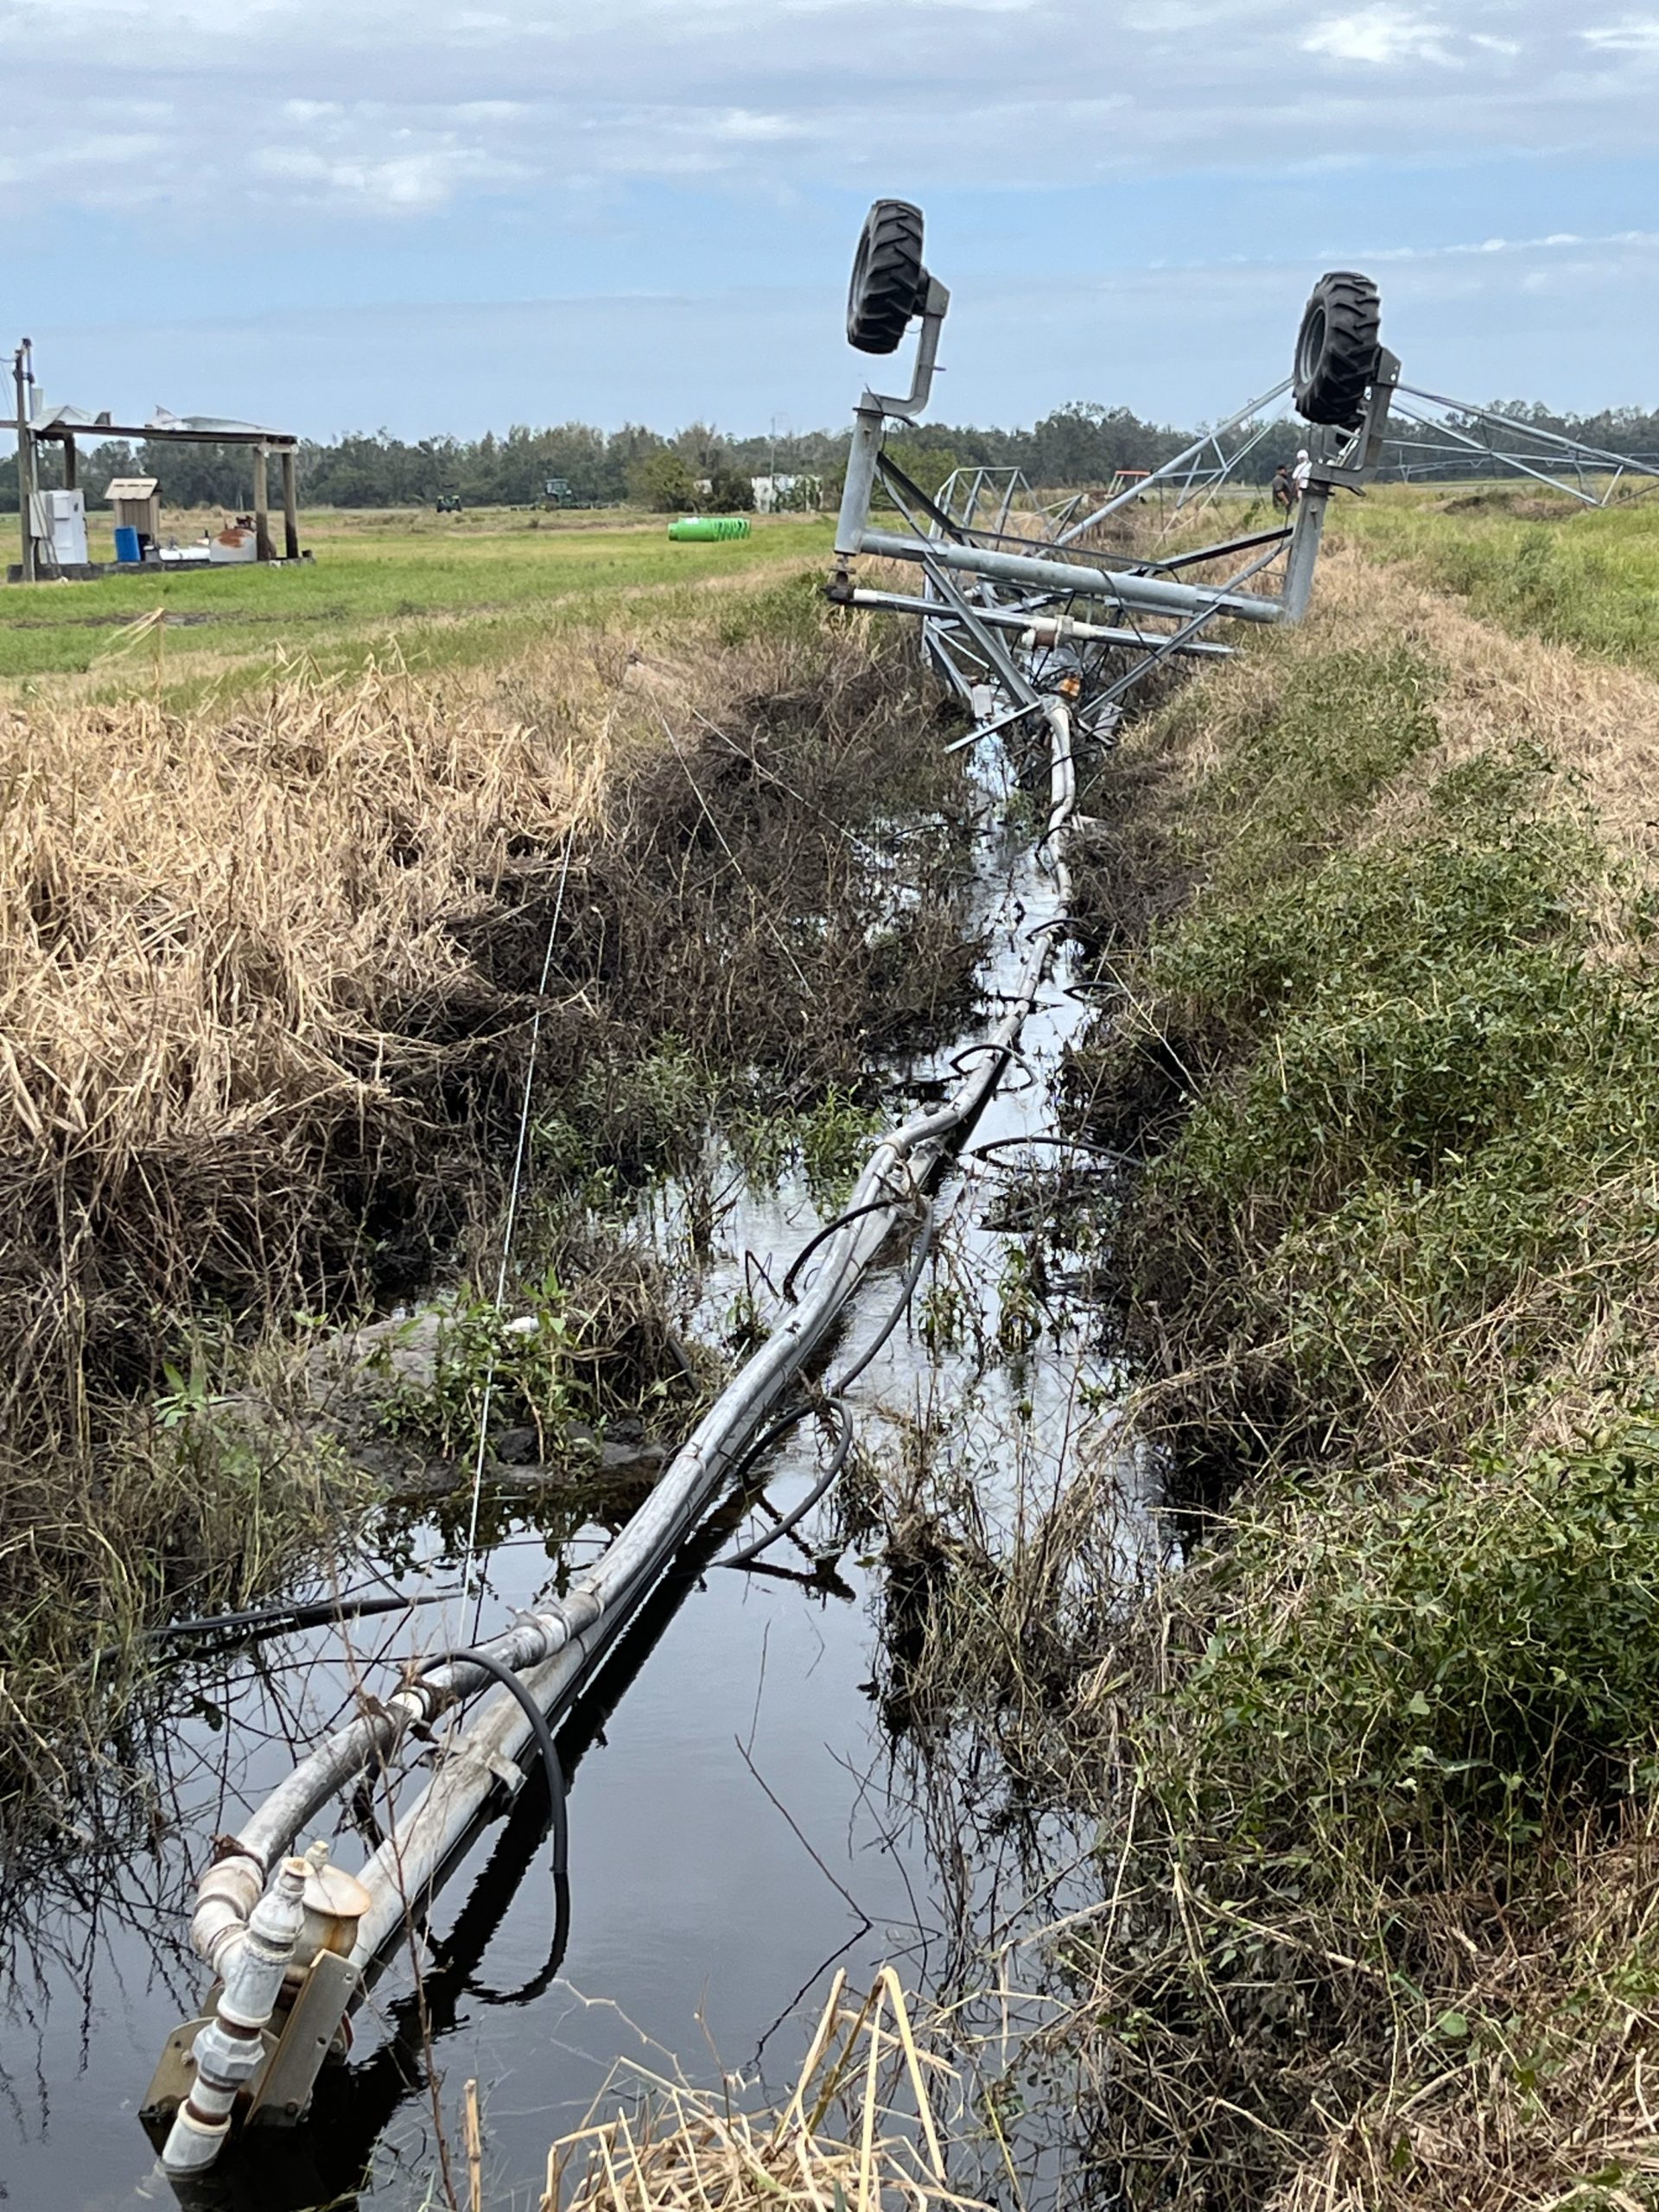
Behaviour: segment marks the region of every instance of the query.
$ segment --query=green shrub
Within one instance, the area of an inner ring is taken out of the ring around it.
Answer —
[[[1610,1304],[1628,1294],[1659,1250],[1652,1162],[1659,1153],[1659,995],[1641,963],[1615,964],[1592,950],[1591,913],[1610,889],[1606,859],[1579,814],[1550,798],[1541,761],[1470,762],[1436,785],[1419,820],[1385,841],[1336,855],[1248,893],[1212,886],[1147,949],[1136,982],[1137,1024],[1106,1050],[1179,1067],[1185,1096],[1180,1121],[1133,1196],[1120,1245],[1135,1300],[1157,1302],[1166,1338],[1210,1378],[1189,1393],[1185,1421],[1236,1446],[1274,1430],[1281,1449],[1330,1456],[1373,1448],[1375,1402],[1384,1391],[1444,1433],[1471,1433],[1496,1412],[1478,1394],[1484,1326],[1503,1327],[1511,1351],[1503,1391],[1534,1384]]]
[[[1405,1872],[1401,1853],[1455,1854],[1514,1847],[1562,1815],[1577,1815],[1653,1783],[1656,1717],[1651,1688],[1659,1667],[1659,1430],[1638,1418],[1586,1447],[1516,1464],[1483,1457],[1400,1500],[1344,1493],[1245,1514],[1201,1580],[1211,1627],[1205,1651],[1151,1723],[1148,1773],[1186,1834],[1227,1835],[1229,1855],[1295,1861],[1315,1885]]]

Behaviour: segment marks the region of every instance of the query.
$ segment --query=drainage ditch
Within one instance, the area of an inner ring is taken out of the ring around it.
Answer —
[[[753,2094],[792,2077],[836,1968],[868,1981],[886,1961],[924,1994],[947,1996],[984,1944],[1085,1901],[1086,1842],[1052,1817],[944,1819],[908,1728],[900,1679],[910,1586],[859,1503],[880,1474],[917,1456],[970,1473],[988,1520],[1058,1491],[1077,1452],[1109,1452],[1116,1382],[1034,1230],[1031,1198],[1086,1164],[1052,1146],[1062,1052],[1086,1011],[1058,954],[1033,989],[1033,963],[1064,906],[1052,869],[1038,864],[990,768],[969,926],[983,942],[976,1014],[954,1041],[872,1064],[887,1126],[932,1112],[985,1058],[983,1038],[1031,995],[1016,1052],[931,1193],[932,1237],[901,1325],[876,1344],[913,1262],[912,1243],[888,1242],[832,1356],[842,1373],[870,1362],[849,1390],[856,1440],[842,1483],[742,1571],[719,1564],[810,1495],[834,1439],[806,1421],[765,1462],[765,1506],[741,1499],[697,1529],[560,1725],[571,1829],[568,1932],[549,1868],[544,1791],[532,1778],[509,1815],[470,1840],[413,1955],[399,1950],[356,2016],[350,2059],[325,2069],[311,2122],[261,2134],[183,2192],[192,2204],[404,2206],[423,2202],[436,2165],[432,2070],[448,2126],[463,2080],[480,2084],[490,2202],[534,2202],[550,2140],[578,2120],[618,2063],[705,2080],[735,2073]],[[453,1649],[554,1586],[565,1589],[603,1554],[653,1459],[648,1445],[611,1440],[607,1484],[540,1468],[493,1471],[480,1517],[486,1591],[461,1595],[465,1516],[412,1502],[385,1518],[354,1580],[365,1605],[415,1599],[416,1609],[302,1628],[179,1667],[171,1707],[154,1724],[152,1802],[87,1812],[79,1851],[60,1843],[11,1890],[3,1927],[9,1999],[0,2079],[0,2172],[13,2202],[107,2207],[168,2200],[137,2123],[157,2051],[200,2002],[200,1969],[188,1945],[191,1893],[213,1837],[230,1832],[352,1707],[358,1682],[387,1682],[386,1658]],[[692,1294],[687,1335],[731,1343],[762,1313],[775,1323],[785,1273],[847,1201],[846,1189],[795,1159],[767,1175],[715,1126],[693,1172],[612,1200]],[[373,1843],[373,1792],[358,1802],[364,1837],[337,1841],[340,1860],[354,1865]],[[1067,2150],[1028,2155],[1033,2183]]]

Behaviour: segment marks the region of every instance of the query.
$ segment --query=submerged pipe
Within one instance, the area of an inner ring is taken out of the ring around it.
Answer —
[[[849,1218],[833,1240],[809,1294],[726,1388],[632,1521],[571,1596],[588,1595],[596,1608],[587,1627],[563,1648],[525,1675],[526,1686],[550,1716],[566,1705],[711,1497],[760,1424],[838,1319],[898,1224],[913,1212],[912,1197],[972,1125],[998,1084],[1052,956],[1052,938],[1044,937],[988,1044],[991,1049],[943,1105],[914,1118],[876,1145],[849,1204]],[[484,1706],[359,1878],[375,1902],[359,1923],[353,1961],[365,1968],[410,1912],[421,1910],[454,1847],[495,1789],[503,1764],[518,1762],[530,1741],[529,1723],[514,1698],[499,1690]],[[1052,702],[1051,726],[1065,732],[1051,765],[1050,836],[1064,830],[1074,794],[1069,717],[1060,702]],[[1057,855],[1063,897],[1069,897],[1069,881]]]
[[[308,1866],[303,1859],[289,1858],[281,1866],[270,1887],[257,1899],[245,1925],[238,1925],[219,1946],[214,1964],[223,1983],[212,2017],[194,2039],[194,2083],[176,2113],[162,2154],[163,2167],[170,2172],[195,2172],[212,2165],[229,2130],[235,2101],[264,2060],[264,2032],[274,2014],[285,1974],[306,1919],[303,1899]]]

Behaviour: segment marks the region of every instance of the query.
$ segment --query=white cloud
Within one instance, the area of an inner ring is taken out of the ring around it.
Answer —
[[[1302,41],[1305,51],[1338,60],[1377,65],[1388,65],[1417,60],[1445,64],[1452,59],[1442,27],[1416,14],[1388,6],[1373,6],[1346,16],[1329,18],[1315,27]]]
[[[1566,249],[1659,249],[1659,232],[1631,230],[1592,236],[1562,231],[1520,240],[1495,237],[1478,241],[1427,246],[1372,247],[1359,257],[1374,263],[1427,262],[1477,255],[1535,255]]]
[[[613,425],[631,418],[669,425],[698,417],[747,428],[784,410],[797,425],[844,421],[857,385],[857,365],[827,340],[836,315],[814,287],[740,292],[379,308],[154,323],[137,315],[122,327],[122,380],[181,410],[225,408],[323,435],[381,422],[408,436],[574,416]],[[1077,284],[1062,303],[1046,284],[1027,278],[959,289],[953,307],[949,419],[1027,423],[1065,398],[1119,400],[1162,421],[1214,420],[1283,372],[1308,284],[1305,264],[1268,259],[1124,271]],[[1653,404],[1654,328],[1630,305],[1659,289],[1659,241],[1584,241],[1533,250],[1525,241],[1404,261],[1384,273],[1384,332],[1414,385],[1480,400],[1505,393],[1586,409],[1626,401]],[[110,397],[111,350],[107,329],[48,324],[36,329],[55,394]],[[1007,345],[1007,333],[1039,330],[1045,343]],[[1224,348],[1192,342],[1219,326],[1228,333]],[[460,352],[470,366],[458,386],[449,365]]]
[[[509,164],[493,161],[473,149],[442,146],[371,159],[295,145],[268,145],[253,156],[254,168],[264,179],[296,188],[302,199],[386,214],[416,214],[444,206],[463,183],[484,178],[497,182],[519,174]]]
[[[289,190],[295,207],[350,213],[442,207],[507,188],[546,235],[633,180],[687,179],[768,200],[833,189],[1050,186],[1196,170],[1314,169],[1584,147],[1600,156],[1651,152],[1648,101],[1613,64],[1659,42],[1659,19],[1641,12],[1580,31],[1551,0],[1325,0],[1275,10],[1253,0],[611,0],[584,9],[561,0],[0,0],[0,73],[10,92],[6,153],[61,204],[162,192],[178,219],[227,232]],[[160,144],[70,162],[60,150],[105,125],[119,138],[118,101]]]
[[[1580,35],[1595,50],[1615,52],[1659,53],[1659,21],[1652,18],[1627,18],[1622,24],[1588,29]]]

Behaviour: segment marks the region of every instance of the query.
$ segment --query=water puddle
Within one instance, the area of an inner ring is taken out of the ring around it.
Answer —
[[[486,1828],[441,1897],[417,1997],[409,1958],[392,1963],[360,2011],[349,2066],[329,2070],[314,2122],[224,2161],[187,2202],[288,2211],[339,2202],[389,2212],[434,2201],[434,2113],[421,2051],[434,2049],[446,2126],[457,2134],[461,2083],[479,2083],[490,2206],[536,2206],[552,2139],[580,2120],[620,2059],[696,2079],[789,2086],[836,1967],[865,1984],[890,1960],[913,1990],[949,1990],[987,1943],[1099,1896],[1081,1861],[1090,1840],[1044,1817],[1009,1821],[987,1796],[982,1820],[946,1817],[874,1686],[880,1574],[853,1542],[831,1545],[839,1510],[833,1496],[753,1572],[728,1572],[693,1556],[658,1588],[560,1736],[570,1776],[571,1928],[563,1967],[550,1975],[554,1892],[533,1806]],[[357,1677],[382,1681],[381,1659],[467,1641],[473,1607],[454,1597],[353,1624],[346,1656],[336,1626],[287,1634],[233,1656],[181,1666],[174,1713],[149,1745],[116,1748],[156,1774],[151,1803],[111,1790],[106,1827],[89,1813],[84,1847],[17,1871],[0,1921],[8,2001],[0,2056],[0,2202],[63,2212],[173,2203],[137,2118],[162,2042],[201,1996],[186,1929],[194,1881],[213,1836],[229,1830],[347,1706]],[[1079,1447],[1109,1450],[1116,1376],[1032,1262],[1018,1223],[1022,1197],[1063,1155],[1019,1149],[1055,1126],[1051,1084],[1083,1007],[1057,982],[1026,1030],[1021,1059],[985,1116],[938,1192],[937,1245],[911,1311],[855,1388],[861,1453],[900,1454],[920,1431],[973,1481],[988,1519],[1058,1489]],[[719,1152],[702,1180],[718,1194],[713,1256],[704,1256],[696,1325],[716,1338],[750,1296],[761,1301],[824,1217],[798,1167],[761,1188]],[[493,1501],[486,1625],[594,1555],[611,1532],[580,1520],[569,1492],[526,1489]],[[1020,837],[995,840],[981,869],[987,1003],[1017,975],[1053,898]],[[414,1509],[358,1580],[428,1597],[458,1581],[454,1518]],[[767,1495],[783,1510],[814,1478],[817,1448],[809,1423],[776,1452]],[[950,1050],[890,1068],[893,1116],[952,1081]],[[909,1255],[899,1250],[868,1288],[846,1342],[855,1351],[884,1319]],[[669,1189],[641,1203],[653,1236],[677,1255],[688,1239],[688,1192]],[[348,1866],[367,1853],[347,1828],[336,1853]],[[1063,2145],[1048,2152],[1047,2194],[1058,2183]]]

